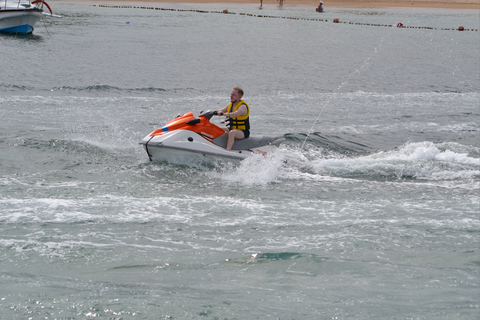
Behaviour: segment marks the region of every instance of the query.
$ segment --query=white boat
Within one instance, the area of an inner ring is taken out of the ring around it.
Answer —
[[[0,32],[4,33],[25,34],[29,34],[33,32],[35,25],[44,15],[54,17],[62,17],[53,14],[51,8],[45,1],[41,0],[0,0]],[[44,12],[45,7],[48,9],[49,13]]]
[[[259,136],[255,136],[240,140],[236,140],[231,151],[225,149],[228,137],[224,130],[209,121],[212,116],[216,114],[216,111],[209,111],[200,114],[198,118],[194,117],[191,111],[170,121],[160,127],[145,137],[140,142],[144,147],[151,161],[168,161],[189,158],[193,156],[207,156],[231,159],[242,160],[254,154],[266,155],[274,148],[284,141],[284,137]]]

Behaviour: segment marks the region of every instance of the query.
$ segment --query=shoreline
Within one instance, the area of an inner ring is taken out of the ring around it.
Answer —
[[[370,7],[391,8],[428,8],[451,9],[473,9],[480,10],[480,0],[419,0],[408,1],[402,0],[369,0],[365,1],[357,0],[324,0],[324,8],[333,7],[357,7],[366,8]],[[148,3],[174,3],[178,4],[182,3],[201,4],[255,4],[260,6],[260,0],[99,0],[86,0],[86,2],[97,3],[101,2],[108,3],[124,3],[128,2],[133,3],[143,2]],[[302,5],[315,7],[319,5],[317,0],[284,0],[284,5]],[[278,0],[262,0],[264,6],[278,5]]]

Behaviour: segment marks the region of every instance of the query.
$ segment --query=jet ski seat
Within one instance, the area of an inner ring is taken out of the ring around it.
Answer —
[[[277,146],[285,140],[283,137],[265,136],[251,136],[248,138],[240,140],[236,140],[231,150],[245,150],[257,148],[262,146],[271,145]],[[213,140],[213,143],[223,148],[226,148],[228,138],[228,134],[226,133],[218,137]]]

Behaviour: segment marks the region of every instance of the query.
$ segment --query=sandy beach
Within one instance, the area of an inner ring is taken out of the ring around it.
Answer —
[[[419,1],[415,0],[411,1],[387,0],[370,0],[366,1],[360,0],[324,0],[324,8],[331,7],[398,7],[421,8],[470,9],[480,9],[480,0],[425,0]],[[252,4],[256,3],[260,4],[260,0],[139,0],[142,2],[161,3],[159,2],[170,3],[237,3]],[[301,5],[318,6],[318,0],[284,0],[284,5]],[[263,5],[277,4],[279,0],[263,0]],[[102,0],[108,2],[135,2],[131,0]],[[96,0],[88,0],[91,2],[99,2]]]

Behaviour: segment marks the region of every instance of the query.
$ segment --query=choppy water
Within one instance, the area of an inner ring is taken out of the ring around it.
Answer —
[[[479,43],[476,31],[461,32],[444,29],[479,28],[478,11],[329,9],[321,17],[302,7],[229,6],[231,14],[93,7],[86,4],[49,3],[64,18],[39,24],[31,37],[1,36],[0,111],[0,319],[9,319],[371,319],[478,319],[480,304],[479,201],[480,177]],[[287,142],[272,155],[250,158],[237,165],[209,160],[187,164],[151,163],[138,141],[155,128],[180,113],[224,107],[232,87],[241,85],[252,111],[252,134],[284,135]],[[356,23],[426,26],[436,29],[416,29],[332,23],[333,18]],[[226,5],[176,5],[182,9],[222,10]],[[260,14],[307,19],[300,20],[251,16]]]

